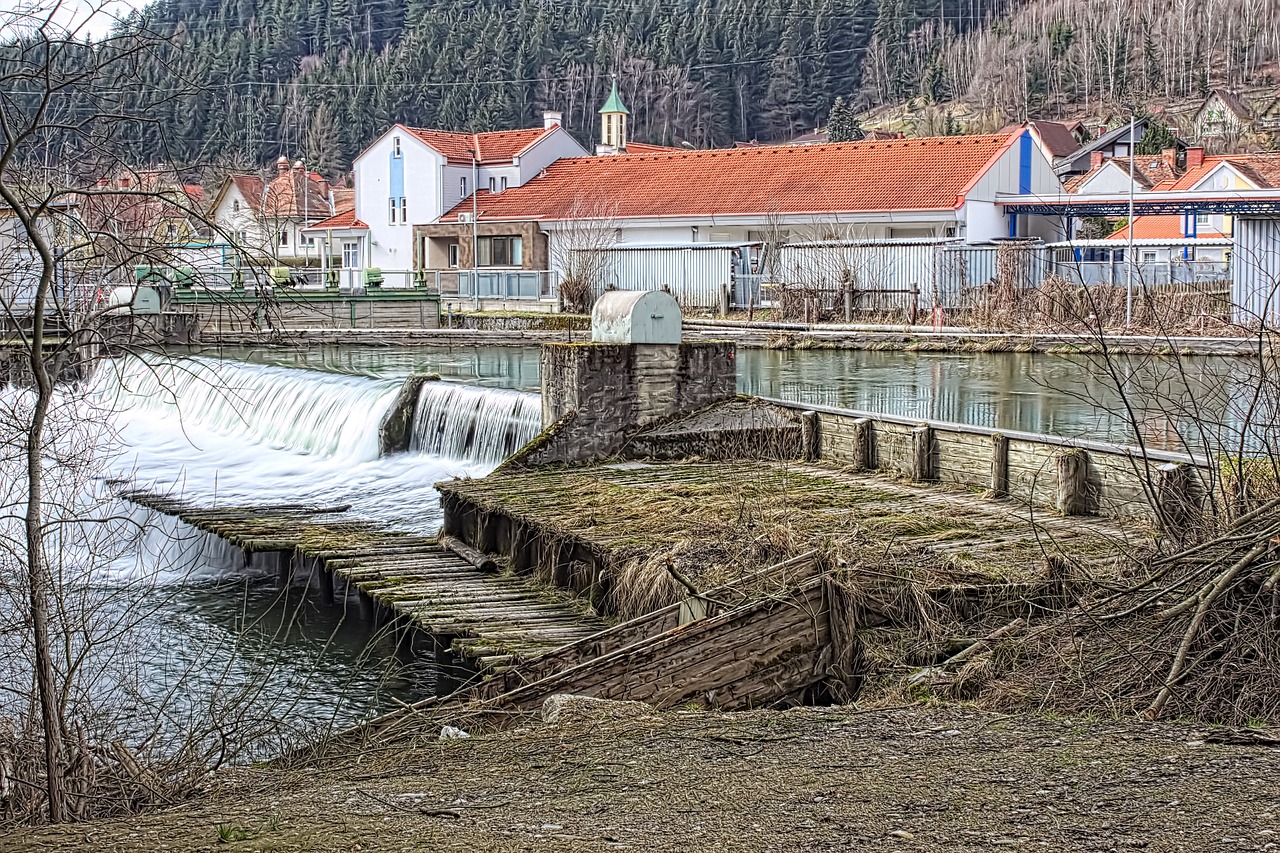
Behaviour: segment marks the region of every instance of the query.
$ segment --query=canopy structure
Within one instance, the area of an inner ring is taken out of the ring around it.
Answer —
[[[1134,215],[1162,215],[1196,213],[1209,213],[1280,216],[1280,189],[1259,190],[1228,190],[1193,192],[1141,192],[1132,196]],[[1104,216],[1127,216],[1130,209],[1129,193],[1093,194],[1063,194],[1054,195],[997,195],[996,202],[1009,215],[1031,214],[1036,215],[1081,217]]]

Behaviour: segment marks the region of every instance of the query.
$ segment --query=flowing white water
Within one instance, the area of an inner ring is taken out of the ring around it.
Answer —
[[[144,409],[174,420],[174,427],[195,425],[224,435],[241,436],[276,448],[360,461],[377,456],[379,424],[395,398],[400,383],[396,381],[200,358],[123,358],[104,365],[95,373],[96,389],[104,403],[116,409]]]
[[[274,585],[248,582],[241,553],[181,522],[115,498],[106,481],[117,477],[206,506],[284,503],[352,504],[350,515],[417,532],[434,533],[441,522],[436,482],[455,476],[481,476],[538,431],[539,407],[537,396],[431,381],[410,453],[380,458],[378,430],[404,380],[202,358],[124,357],[101,365],[89,387],[61,387],[57,407],[60,437],[49,461],[49,507],[74,515],[52,540],[59,575],[109,643],[93,648],[84,695],[117,709],[116,731],[142,734],[151,713],[218,719],[222,700],[252,686],[254,714],[312,724],[329,717],[345,721],[377,709],[388,691],[402,699],[416,698],[434,676],[430,670],[402,669],[388,648],[367,657],[367,627],[342,621],[341,611],[291,601],[282,611]],[[29,650],[19,627],[23,601],[0,594],[0,682],[26,682]],[[11,454],[0,468],[0,498],[22,502],[20,460]],[[0,400],[17,423],[31,395],[10,387]],[[18,565],[0,561],[0,591],[17,592]]]
[[[521,448],[537,435],[541,427],[541,401],[539,395],[498,388],[482,388],[454,383],[432,381],[424,384],[419,395],[412,426],[411,452],[463,459],[480,464],[495,465]]]

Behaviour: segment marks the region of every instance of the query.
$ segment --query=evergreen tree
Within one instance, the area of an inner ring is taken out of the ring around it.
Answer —
[[[830,110],[827,121],[828,137],[830,142],[842,142],[857,141],[863,139],[865,135],[858,122],[856,113],[843,97],[837,97]]]
[[[1178,147],[1179,141],[1171,129],[1165,124],[1159,121],[1151,120],[1141,138],[1135,145],[1135,153],[1139,155],[1154,155],[1159,154],[1165,149]]]

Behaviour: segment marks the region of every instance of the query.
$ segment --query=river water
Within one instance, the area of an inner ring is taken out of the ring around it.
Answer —
[[[435,532],[441,519],[433,483],[455,476],[482,476],[539,430],[537,348],[336,348],[223,350],[181,359],[123,359],[98,372],[92,396],[117,442],[105,474],[202,502],[351,504],[353,514],[407,530]],[[137,625],[128,638],[129,688],[119,698],[120,719],[144,719],[157,696],[167,696],[176,716],[195,719],[249,710],[263,733],[257,753],[279,746],[274,721],[289,719],[288,736],[350,722],[431,691],[434,677],[429,663],[405,664],[369,638],[363,626],[343,622],[338,613],[287,597],[267,579],[249,577],[228,548],[173,521],[112,500],[99,485],[106,512],[128,519],[137,533],[123,539],[110,559],[96,561],[87,585],[100,592],[106,618],[128,612]],[[1232,358],[1126,359],[1110,370],[1086,358],[1030,354],[963,355],[862,351],[740,351],[737,357],[741,392],[920,418],[1131,443],[1136,438],[1175,449],[1186,431],[1185,401],[1189,396],[1226,421],[1249,378],[1249,364]],[[409,453],[381,458],[376,429],[409,373],[438,372],[444,381],[426,383],[419,401]],[[1135,427],[1125,415],[1117,383],[1141,401]],[[255,687],[248,699],[236,691],[247,684]]]
[[[743,350],[737,353],[739,392],[747,394],[917,418],[1130,444],[1140,441],[1167,449],[1204,450],[1189,418],[1192,400],[1202,419],[1237,427],[1242,417],[1236,406],[1256,379],[1255,361],[1232,357],[1115,356],[1109,363],[1095,356],[1034,353],[936,353],[862,350]],[[399,378],[414,372],[435,372],[449,380],[535,392],[540,388],[538,347],[392,348],[314,348],[307,350],[240,349],[223,351],[223,355],[264,364],[319,369],[380,378]]]

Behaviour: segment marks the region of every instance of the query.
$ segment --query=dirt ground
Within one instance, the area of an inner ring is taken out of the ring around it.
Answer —
[[[622,719],[587,717],[484,736],[393,747],[321,769],[243,771],[195,801],[130,819],[35,830],[0,836],[0,850],[430,851],[619,850],[663,851],[994,850],[1280,850],[1280,742],[1255,733],[1143,724],[1000,716],[962,709],[912,708],[882,711],[835,708],[729,714],[682,712]]]

